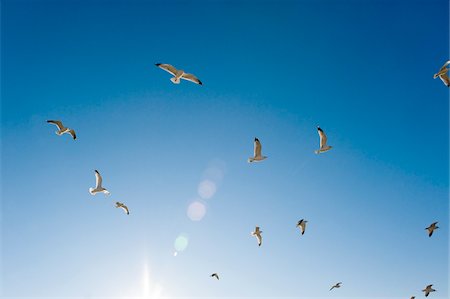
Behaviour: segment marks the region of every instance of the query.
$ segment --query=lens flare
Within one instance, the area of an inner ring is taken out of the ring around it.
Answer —
[[[175,240],[174,245],[174,249],[175,247],[176,252],[181,252],[185,250],[187,248],[188,244],[188,239],[187,235],[183,234],[180,234]]]
[[[206,179],[201,182],[200,183],[198,187],[198,192],[199,196],[203,199],[208,199],[212,197],[215,194],[216,190],[216,184],[210,180]]]
[[[191,221],[198,221],[202,220],[206,213],[206,206],[202,203],[197,201],[193,201],[189,206],[187,210],[187,215]]]

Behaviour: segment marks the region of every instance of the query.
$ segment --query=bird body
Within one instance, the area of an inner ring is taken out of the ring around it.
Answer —
[[[47,120],[47,123],[50,123],[56,125],[58,129],[55,133],[59,136],[66,133],[71,135],[74,140],[76,139],[76,134],[74,130],[66,127],[63,125],[61,121],[57,120]]]
[[[430,238],[433,234],[434,230],[438,229],[439,228],[436,224],[439,222],[435,222],[433,223],[428,227],[424,229],[428,230],[429,236]]]
[[[157,63],[156,66],[168,72],[174,76],[170,80],[175,84],[179,84],[182,78],[183,79],[201,85],[202,85],[202,83],[197,77],[192,74],[186,73],[182,70],[179,70],[169,64],[165,64]]]
[[[120,208],[128,215],[129,215],[129,211],[128,207],[124,204],[120,202],[116,202],[116,208]]]
[[[100,174],[96,169],[95,171],[96,183],[96,187],[94,188],[89,188],[89,192],[93,195],[95,195],[100,192],[106,194],[106,195],[110,195],[110,192],[102,186],[102,178]]]
[[[446,67],[450,64],[450,60],[448,60],[440,69],[438,72],[439,73],[434,74],[433,78],[435,79],[438,77],[441,79],[445,86],[450,87],[450,79],[448,75],[449,68]]]
[[[340,288],[342,283],[343,282],[340,282],[334,285],[330,288],[330,291],[334,289],[335,288]]]
[[[260,142],[258,138],[255,137],[254,142],[254,156],[247,159],[249,163],[255,162],[259,162],[266,159],[267,158],[266,156],[262,156],[261,151],[262,153],[262,147]]]
[[[256,230],[251,233],[251,234],[256,237],[256,238],[258,242],[258,246],[261,246],[262,242],[262,237],[261,235],[262,231],[261,231],[259,226],[256,226],[255,229]]]
[[[320,139],[320,148],[314,152],[317,154],[319,154],[328,151],[333,147],[328,145],[327,144],[327,137],[324,132],[320,127],[317,127],[318,132]]]
[[[305,232],[306,226],[306,223],[309,222],[303,219],[302,219],[299,221],[298,222],[296,227],[298,227],[302,230],[301,231],[302,236]]]
[[[425,297],[429,297],[428,296],[431,292],[435,292],[436,290],[432,288],[433,284],[428,285],[425,289],[421,290],[425,293]]]

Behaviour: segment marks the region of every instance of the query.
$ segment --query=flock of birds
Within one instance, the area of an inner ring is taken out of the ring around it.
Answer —
[[[196,76],[177,69],[169,64],[164,64],[158,63],[154,64],[174,76],[170,80],[175,84],[180,84],[181,80],[182,79],[201,85],[203,84]],[[252,157],[248,158],[248,163],[257,162],[261,162],[269,157],[262,155],[262,145],[258,138],[254,138],[254,153]],[[56,132],[57,135],[70,134],[74,140],[77,138],[75,130],[64,126],[61,120],[47,120],[47,123],[56,125],[58,129]],[[317,154],[325,153],[333,148],[327,144],[327,137],[324,131],[319,127],[317,127],[319,138],[319,148],[314,152]],[[103,193],[110,196],[110,192],[102,186],[102,177],[97,169],[95,171],[95,175],[96,181],[95,188],[89,188],[89,193],[94,196],[98,193]],[[439,77],[446,86],[450,88],[450,80],[448,74],[449,70],[450,60],[448,60],[433,77],[435,79]],[[251,235],[255,237],[259,246],[262,246],[262,230],[257,225]],[[301,235],[305,235],[307,220],[301,218],[295,226],[300,229]],[[437,226],[438,222],[435,222],[425,228],[428,232],[428,236],[431,237],[434,231],[440,227]],[[130,213],[128,208],[124,203],[116,202],[115,207],[123,210],[128,216]],[[436,290],[432,288],[433,284],[429,284],[422,291],[427,298],[431,292],[435,292]],[[331,286],[330,291],[341,287],[343,282],[339,282]],[[220,279],[218,273],[214,273],[209,276],[218,280]],[[415,295],[410,298],[415,299]]]

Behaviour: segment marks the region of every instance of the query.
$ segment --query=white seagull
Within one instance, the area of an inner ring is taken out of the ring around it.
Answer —
[[[254,156],[247,159],[249,163],[254,162],[259,162],[267,158],[266,156],[262,156],[261,151],[262,151],[262,147],[260,142],[258,138],[255,137],[254,142]]]
[[[181,79],[187,80],[197,84],[202,85],[202,83],[197,77],[192,74],[186,73],[182,70],[179,70],[169,64],[165,64],[157,63],[156,66],[168,72],[174,76],[174,77],[170,79],[174,84],[179,84]]]
[[[104,188],[102,186],[102,178],[100,174],[96,169],[95,171],[96,183],[96,187],[94,188],[89,188],[89,192],[93,195],[98,194],[96,193],[102,192],[107,195],[110,195],[110,192]]]
[[[431,237],[435,229],[438,229],[439,228],[436,224],[439,222],[435,222],[433,223],[428,227],[424,229],[428,230],[429,236],[430,237]]]
[[[435,79],[438,77],[441,79],[444,84],[448,87],[450,87],[450,80],[448,74],[449,68],[446,67],[450,64],[450,60],[448,60],[441,68],[438,73],[434,74],[433,78]]]
[[[330,288],[330,291],[334,289],[335,288],[340,288],[342,283],[343,282],[340,282],[334,285]]]
[[[124,210],[127,215],[129,215],[129,210],[127,206],[120,202],[116,202],[116,203],[115,207],[118,208],[120,208]]]
[[[74,140],[76,139],[76,134],[74,130],[66,127],[63,125],[61,121],[57,120],[47,120],[47,123],[50,123],[56,125],[58,129],[56,132],[57,135],[63,135],[61,134],[67,133],[71,135]]]
[[[217,273],[214,273],[209,276],[211,277],[215,277],[218,281],[219,279],[219,277]]]
[[[327,144],[327,138],[323,130],[319,127],[317,127],[318,132],[320,139],[320,148],[314,152],[317,154],[319,154],[327,151],[331,149],[333,147],[328,145]]]
[[[435,292],[436,290],[432,288],[433,284],[428,285],[424,290],[421,291],[425,292],[425,297],[429,297],[428,296],[431,292]]]
[[[302,219],[299,221],[298,222],[296,227],[299,227],[301,229],[302,235],[305,233],[306,225],[307,222],[309,222],[303,219]]]
[[[256,237],[258,242],[258,246],[261,246],[262,242],[262,237],[261,235],[262,231],[261,231],[259,226],[256,226],[255,231],[252,232],[251,235]]]

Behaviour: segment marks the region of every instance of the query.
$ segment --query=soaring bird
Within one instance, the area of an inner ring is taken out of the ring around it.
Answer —
[[[96,187],[94,188],[89,188],[89,192],[93,195],[98,194],[96,193],[102,192],[107,195],[110,195],[110,192],[106,189],[102,187],[102,178],[100,174],[96,169],[95,171],[96,183]]]
[[[317,154],[319,154],[327,151],[331,149],[333,147],[328,145],[327,144],[327,138],[323,130],[319,127],[317,127],[318,132],[320,139],[320,148],[314,152]]]
[[[434,74],[433,78],[435,79],[438,77],[441,79],[444,84],[448,87],[450,87],[450,80],[448,74],[449,68],[446,67],[450,64],[450,60],[448,60],[440,69],[438,73]]]
[[[215,277],[218,281],[219,279],[219,277],[217,273],[214,273],[209,276],[211,277]]]
[[[335,288],[340,288],[342,283],[343,282],[338,282],[340,283],[337,283],[330,288],[330,291],[334,289]]]
[[[306,223],[309,222],[303,219],[302,219],[299,221],[298,222],[296,227],[299,227],[301,230],[302,236],[305,232],[306,226]]]
[[[129,215],[129,210],[127,206],[122,203],[118,202],[117,201],[115,207],[118,208],[120,208],[124,210],[127,215]]]
[[[249,158],[248,161],[249,163],[254,162],[259,162],[267,158],[266,156],[262,156],[261,152],[262,148],[261,144],[258,138],[255,137],[254,142],[254,156]]]
[[[411,298],[409,299],[415,299],[415,296],[411,296]]]
[[[252,236],[255,236],[258,242],[258,246],[261,246],[262,242],[262,237],[261,235],[262,231],[261,231],[259,226],[256,226],[255,231],[251,232]]]
[[[425,293],[425,297],[429,297],[428,296],[431,292],[435,292],[436,290],[432,288],[433,284],[428,285],[424,290],[421,290]]]
[[[168,72],[174,76],[174,77],[170,79],[174,84],[179,84],[181,79],[187,80],[197,84],[202,85],[202,83],[197,77],[192,74],[186,73],[182,70],[179,70],[169,64],[165,64],[157,63],[156,66]]]
[[[433,223],[428,227],[424,229],[428,230],[429,234],[428,233],[429,237],[431,237],[434,231],[435,230],[439,228],[436,224],[439,222],[435,222]]]
[[[71,135],[74,140],[76,139],[76,134],[74,130],[66,127],[63,125],[61,121],[57,120],[47,120],[47,123],[50,123],[56,125],[58,129],[56,132],[57,135],[63,135],[61,134],[67,133]]]

